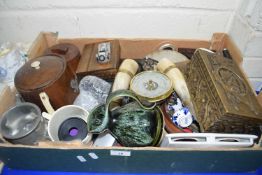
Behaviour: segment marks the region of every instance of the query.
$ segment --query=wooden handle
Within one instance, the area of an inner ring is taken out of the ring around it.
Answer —
[[[50,120],[52,116],[53,115],[48,114],[50,113],[42,112],[42,115],[45,119]]]
[[[47,112],[50,114],[54,113],[55,111],[52,106],[49,100],[49,99],[48,95],[44,92],[41,92],[39,95],[42,102]]]

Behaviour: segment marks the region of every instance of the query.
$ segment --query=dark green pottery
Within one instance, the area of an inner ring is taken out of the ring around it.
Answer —
[[[88,127],[89,132],[94,133],[100,133],[108,129],[112,134],[118,141],[122,145],[128,147],[155,146],[158,144],[161,138],[163,129],[163,119],[162,112],[159,108],[155,106],[147,107],[141,104],[137,97],[129,90],[120,90],[110,94],[105,105],[99,106],[92,111],[89,116]],[[132,97],[135,101],[122,106],[112,111],[109,110],[110,103],[116,99],[119,99],[119,97]]]

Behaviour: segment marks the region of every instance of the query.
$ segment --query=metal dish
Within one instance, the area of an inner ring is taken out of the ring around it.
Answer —
[[[41,112],[39,108],[39,107],[34,104],[25,102],[15,106],[4,113],[1,120],[0,125],[0,131],[5,140],[15,144],[23,144],[30,145],[35,144],[40,140],[44,138],[45,132],[45,124],[44,120],[41,116]]]

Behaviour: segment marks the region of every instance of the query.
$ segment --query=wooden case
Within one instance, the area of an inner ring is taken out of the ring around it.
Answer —
[[[113,80],[117,72],[117,69],[119,65],[120,57],[120,49],[118,40],[110,40],[112,41],[107,41],[105,42],[109,42],[111,47],[110,56],[111,57],[109,62],[104,64],[97,63],[96,56],[98,49],[98,44],[100,44],[100,42],[91,44],[86,44],[83,49],[81,58],[77,70],[77,74],[80,78],[86,75],[92,75],[97,76],[101,78],[109,80]]]
[[[260,135],[261,133],[260,128],[262,124],[262,109],[257,100],[255,95],[246,78],[235,61],[220,54],[212,53],[203,49],[198,49],[194,54],[188,66],[188,69],[186,73],[187,82],[195,110],[197,119],[201,126],[203,132],[224,133],[240,133]]]

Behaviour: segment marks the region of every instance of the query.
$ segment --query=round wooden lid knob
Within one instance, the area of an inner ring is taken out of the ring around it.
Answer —
[[[31,67],[37,69],[41,68],[40,67],[40,61],[35,61],[31,63]]]

